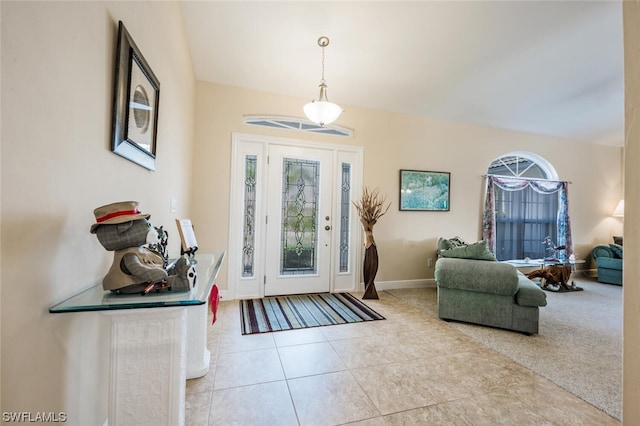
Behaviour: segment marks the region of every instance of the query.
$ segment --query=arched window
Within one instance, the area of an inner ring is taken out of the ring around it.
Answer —
[[[498,260],[551,257],[557,254],[544,251],[548,247],[543,243],[548,236],[558,246],[565,245],[567,249],[557,253],[559,257],[569,256],[572,252],[571,247],[571,239],[566,196],[566,182],[559,182],[557,173],[551,164],[543,158],[534,154],[525,152],[516,152],[504,155],[492,161],[488,168],[487,196],[483,221],[484,237],[495,253]]]
[[[503,155],[492,161],[488,169],[488,174],[492,175],[539,179],[554,180],[558,180],[558,175],[554,167],[544,158],[535,154],[527,152],[514,152]]]

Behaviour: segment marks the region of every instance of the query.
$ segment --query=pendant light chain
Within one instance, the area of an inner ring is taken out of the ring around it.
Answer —
[[[323,45],[321,45],[322,49],[322,70],[321,83],[325,84],[325,46]]]

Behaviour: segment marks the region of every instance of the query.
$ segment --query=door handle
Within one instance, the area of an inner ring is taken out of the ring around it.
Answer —
[[[325,231],[326,229],[327,231],[331,229],[332,228],[328,225],[326,225],[325,227]]]

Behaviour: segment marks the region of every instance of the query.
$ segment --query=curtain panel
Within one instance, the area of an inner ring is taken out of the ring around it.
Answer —
[[[558,246],[565,246],[565,254],[567,258],[573,254],[573,247],[570,221],[568,195],[568,182],[564,181],[555,181],[486,175],[486,188],[485,203],[483,215],[483,238],[486,242],[489,249],[495,254],[496,252],[496,217],[495,188],[498,187],[507,191],[521,191],[530,186],[534,191],[543,194],[551,194],[558,193],[557,235],[556,240]]]

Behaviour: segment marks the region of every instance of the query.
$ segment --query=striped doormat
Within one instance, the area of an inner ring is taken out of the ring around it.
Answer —
[[[299,295],[266,297],[262,299],[240,300],[242,335],[305,328],[350,323],[384,319],[385,318],[373,310],[349,293],[322,293]]]

